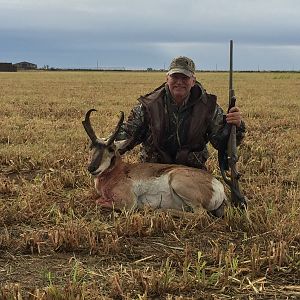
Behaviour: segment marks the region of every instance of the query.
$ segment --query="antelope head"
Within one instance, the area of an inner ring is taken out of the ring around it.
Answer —
[[[120,118],[118,123],[114,131],[108,139],[98,138],[95,133],[91,125],[90,118],[91,113],[96,109],[91,109],[85,114],[85,119],[82,123],[85,130],[91,141],[90,152],[90,159],[88,167],[88,170],[92,175],[97,176],[101,174],[107,170],[111,169],[115,166],[116,160],[119,155],[118,150],[114,142],[117,135],[120,129],[124,119],[124,112],[121,112]]]

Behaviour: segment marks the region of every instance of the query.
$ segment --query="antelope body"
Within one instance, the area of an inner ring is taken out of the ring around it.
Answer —
[[[121,209],[142,208],[146,206],[153,208],[182,210],[185,211],[195,211],[199,209],[205,209],[212,212],[217,212],[217,216],[223,213],[222,205],[226,197],[222,183],[216,179],[207,171],[180,165],[149,163],[126,163],[122,160],[118,150],[122,149],[125,145],[127,141],[114,141],[117,135],[124,118],[124,113],[122,112],[119,122],[113,134],[106,140],[97,137],[90,123],[90,116],[91,112],[96,110],[92,109],[86,113],[83,125],[92,142],[91,147],[91,154],[88,169],[91,174],[95,176],[95,188],[100,197],[97,201],[100,206]]]

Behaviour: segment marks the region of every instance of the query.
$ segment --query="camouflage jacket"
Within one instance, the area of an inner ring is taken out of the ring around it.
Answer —
[[[218,150],[220,137],[225,124],[223,111],[220,106],[216,103],[216,96],[206,93],[201,84],[197,82],[191,91],[190,96],[186,104],[178,107],[172,98],[167,85],[165,83],[150,93],[138,99],[140,103],[133,108],[127,120],[122,126],[116,140],[125,139],[129,141],[127,147],[121,152],[123,153],[131,149],[137,145],[142,144],[140,159],[143,162],[172,163],[201,168],[205,168],[205,163],[208,157],[208,152],[206,144],[209,142]],[[239,144],[244,136],[245,128],[244,123],[237,129],[237,141]]]

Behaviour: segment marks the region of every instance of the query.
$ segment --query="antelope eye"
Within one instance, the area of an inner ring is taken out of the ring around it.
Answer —
[[[112,147],[108,147],[108,151],[111,153],[114,152],[114,148]]]

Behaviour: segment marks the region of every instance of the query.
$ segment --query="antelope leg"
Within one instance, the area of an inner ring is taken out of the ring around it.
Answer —
[[[199,170],[183,169],[179,171],[174,170],[170,175],[170,184],[172,188],[179,197],[184,200],[185,203],[190,206],[195,210],[201,208],[203,208],[209,211],[215,210],[221,206],[226,197],[222,183],[220,182],[207,172]]]
[[[101,198],[96,199],[96,204],[102,207],[111,208],[113,208],[113,202],[111,200],[103,198],[99,197]]]

